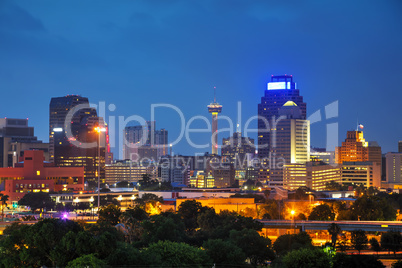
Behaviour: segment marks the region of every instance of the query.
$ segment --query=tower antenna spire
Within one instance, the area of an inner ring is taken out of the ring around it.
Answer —
[[[214,103],[216,103],[216,88],[214,85]]]

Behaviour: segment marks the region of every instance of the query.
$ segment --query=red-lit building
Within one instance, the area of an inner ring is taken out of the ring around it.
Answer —
[[[10,201],[17,201],[23,197],[27,193],[31,192],[68,191],[66,190],[80,191],[84,190],[84,167],[55,167],[53,163],[44,162],[44,156],[43,151],[25,151],[23,159],[21,159],[22,162],[16,164],[14,168],[0,168],[0,186],[2,190],[2,193],[8,195]]]

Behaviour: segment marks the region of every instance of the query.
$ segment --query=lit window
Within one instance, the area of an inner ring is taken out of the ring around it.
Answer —
[[[36,173],[39,177],[40,174],[40,171],[38,171],[40,170],[36,171]]]

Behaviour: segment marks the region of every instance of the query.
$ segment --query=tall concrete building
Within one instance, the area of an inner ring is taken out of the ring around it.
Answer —
[[[290,164],[297,164],[295,163],[303,164],[310,161],[310,123],[302,114],[302,110],[292,101],[287,101],[278,112],[279,117],[278,118],[275,126],[270,136],[271,139],[270,144],[270,171],[269,186],[283,186],[283,165]]]
[[[363,135],[363,131],[347,131],[347,137],[340,147],[336,147],[335,152],[335,159],[336,163],[341,164],[344,162],[368,162],[366,161],[377,163],[381,168],[382,162],[381,148],[377,142],[368,142],[364,139]]]
[[[258,106],[258,114],[259,118],[258,123],[258,156],[263,162],[263,166],[259,172],[259,179],[264,181],[269,179],[269,160],[271,149],[271,133],[273,134],[275,130],[275,126],[280,110],[286,102],[291,101],[295,103],[299,107],[301,114],[301,119],[306,119],[306,103],[303,102],[303,97],[299,95],[299,90],[291,75],[282,75],[278,76],[272,76],[271,81],[267,83],[267,87],[261,100],[261,102]]]
[[[216,102],[216,89],[214,86],[214,102],[209,105],[208,106],[208,112],[212,114],[212,134],[211,138],[212,144],[212,149],[211,154],[213,155],[217,155],[218,153],[218,114],[221,113],[222,109],[222,105]]]
[[[396,153],[390,152],[385,155],[386,161],[386,182],[389,184],[402,184],[402,153]]]
[[[247,158],[251,159],[254,157],[256,146],[255,148],[254,139],[242,136],[240,132],[235,132],[232,137],[222,139],[222,144],[221,153],[222,157],[226,157],[229,158],[231,163],[234,164],[236,169],[245,169],[247,166]]]
[[[24,150],[39,150],[43,151],[44,155],[46,161],[49,161],[49,144],[38,140],[36,136],[34,136],[34,128],[29,126],[28,125],[28,119],[0,118],[0,167],[14,167],[20,160],[24,155]]]
[[[145,126],[140,125],[134,126],[127,126],[124,133],[125,141],[123,149],[123,155],[124,159],[129,159],[133,161],[137,161],[146,158],[152,159],[156,161],[162,156],[168,154],[168,131],[164,129],[156,130],[156,125],[155,121],[147,121]]]
[[[56,166],[63,167],[84,167],[84,176],[86,181],[96,181],[98,177],[98,167],[100,167],[100,176],[103,183],[104,181],[105,151],[105,132],[97,132],[95,127],[105,128],[105,124],[102,118],[97,116],[96,110],[90,107],[87,98],[76,95],[70,95],[63,97],[52,98],[50,103],[49,134],[51,160],[53,160]]]
[[[398,152],[401,153],[402,153],[402,141],[399,141],[398,144]]]
[[[96,117],[97,115],[95,109],[90,108],[88,98],[77,95],[68,95],[63,97],[58,97],[52,98],[50,103],[49,110],[49,143],[50,159],[53,163],[54,159],[55,142],[54,137],[55,130],[63,132],[65,137],[66,130],[69,126],[73,124],[77,125],[85,117]],[[79,105],[84,107],[72,115],[71,122],[66,122],[66,117],[72,109]],[[80,130],[72,127],[73,135],[77,135]]]

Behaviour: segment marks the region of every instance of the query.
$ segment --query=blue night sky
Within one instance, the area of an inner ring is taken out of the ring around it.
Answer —
[[[347,130],[355,130],[357,119],[364,127],[366,140],[378,142],[385,152],[397,150],[397,142],[402,139],[401,112],[402,86],[402,2],[397,0],[357,1],[299,1],[175,0],[113,1],[14,1],[0,0],[0,88],[1,92],[0,117],[28,118],[37,136],[44,141],[48,141],[48,108],[51,97],[77,94],[87,97],[93,103],[115,104],[115,111],[107,113],[107,117],[127,117],[135,115],[150,119],[151,104],[166,103],[177,106],[184,114],[186,122],[193,116],[205,116],[210,120],[206,107],[213,99],[213,87],[217,86],[217,101],[223,105],[222,114],[237,122],[237,102],[241,100],[242,128],[249,117],[257,115],[257,106],[272,74],[292,74],[307,105],[308,115],[335,101],[339,101],[339,116],[311,125],[311,145],[325,148],[326,124],[339,122],[339,142],[345,139]],[[167,128],[171,142],[179,136],[180,122],[177,113],[165,107],[156,111],[157,128]],[[189,154],[210,151],[210,147],[203,149],[193,149],[184,140],[172,148],[175,153]],[[210,133],[191,134],[192,141],[199,144],[209,143]],[[206,128],[205,122],[196,119],[191,128]],[[224,132],[218,138],[227,137],[230,133]],[[220,127],[227,127],[228,123],[220,122]],[[257,127],[254,120],[251,127]]]

